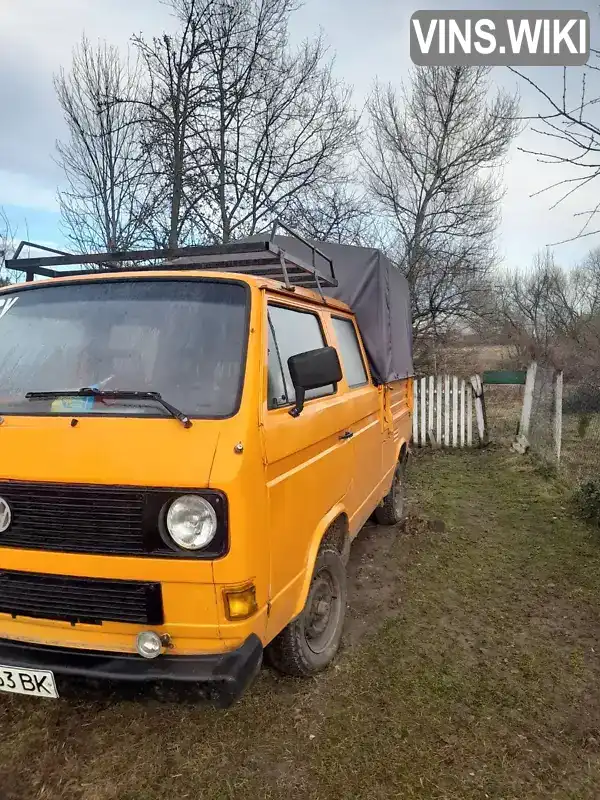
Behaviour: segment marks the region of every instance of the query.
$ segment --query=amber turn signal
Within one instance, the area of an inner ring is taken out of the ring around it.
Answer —
[[[246,584],[245,586],[233,589],[224,589],[223,593],[226,617],[230,620],[239,620],[246,619],[253,615],[258,609],[256,598],[256,590],[254,584]]]

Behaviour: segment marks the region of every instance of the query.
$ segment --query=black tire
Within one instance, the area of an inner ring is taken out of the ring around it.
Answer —
[[[406,482],[407,460],[404,453],[403,453],[397,465],[396,469],[390,490],[375,510],[374,515],[378,524],[386,526],[405,524],[407,514],[406,491]]]
[[[326,544],[318,554],[308,596],[304,609],[296,619],[289,623],[267,648],[265,654],[269,662],[280,672],[297,677],[309,677],[328,668],[338,651],[342,634],[347,600],[346,573],[341,553]]]

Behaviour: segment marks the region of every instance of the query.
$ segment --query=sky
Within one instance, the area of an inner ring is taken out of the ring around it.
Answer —
[[[62,245],[56,194],[63,178],[54,160],[55,142],[66,132],[53,88],[53,74],[69,66],[72,50],[84,33],[93,41],[105,39],[125,49],[131,34],[157,35],[172,24],[167,8],[158,0],[0,0],[0,205],[8,215],[18,238]],[[410,77],[409,20],[415,10],[449,8],[448,0],[418,3],[413,0],[307,0],[292,19],[291,38],[296,42],[322,31],[335,59],[335,75],[354,87],[355,104],[360,109],[376,80],[398,86]],[[504,164],[505,193],[498,244],[504,268],[528,266],[537,252],[548,245],[575,236],[582,222],[573,215],[597,203],[598,186],[591,185],[554,209],[550,206],[559,197],[556,192],[530,196],[559,179],[573,176],[571,171],[541,163],[521,149],[540,149],[541,139],[528,125],[518,138]],[[451,7],[465,9],[573,9],[590,11],[593,41],[595,25],[600,31],[600,17],[596,0],[563,0],[490,2],[486,0],[453,0]],[[499,88],[520,93],[522,116],[534,116],[547,110],[541,97],[505,68],[496,68],[491,76]],[[579,261],[591,247],[600,246],[600,235],[556,247],[556,258],[567,266]],[[562,93],[562,71],[540,68],[528,71],[529,76],[553,94]],[[575,71],[570,78],[575,88],[580,78]],[[600,96],[600,72],[597,79]]]

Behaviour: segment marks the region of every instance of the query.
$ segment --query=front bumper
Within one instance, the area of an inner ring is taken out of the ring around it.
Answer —
[[[45,646],[0,639],[0,664],[9,667],[48,670],[58,676],[73,677],[110,682],[146,684],[195,685],[202,686],[210,697],[223,706],[228,706],[240,696],[259,672],[262,661],[263,648],[259,637],[252,633],[240,647],[232,651],[215,654],[192,656],[163,655],[149,661],[135,654],[120,654]]]

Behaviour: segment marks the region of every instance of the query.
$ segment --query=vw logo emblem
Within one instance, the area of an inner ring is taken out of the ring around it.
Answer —
[[[11,509],[7,502],[2,498],[0,496],[0,533],[4,533],[10,526],[12,517]]]

